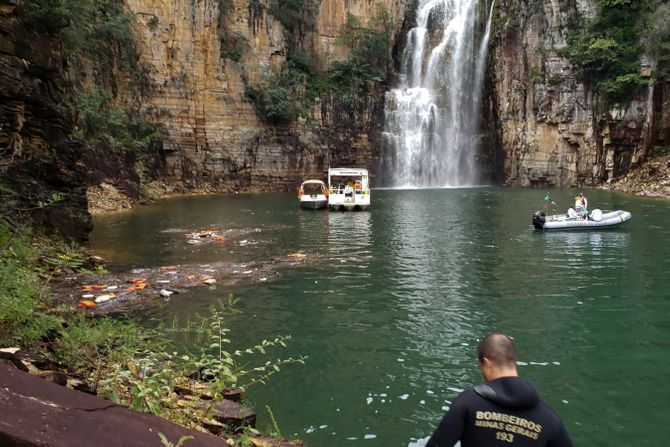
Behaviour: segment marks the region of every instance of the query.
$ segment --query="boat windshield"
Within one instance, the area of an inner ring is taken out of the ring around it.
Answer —
[[[309,195],[316,195],[321,194],[323,193],[322,189],[322,185],[317,183],[308,183],[304,184],[303,189],[304,194]]]

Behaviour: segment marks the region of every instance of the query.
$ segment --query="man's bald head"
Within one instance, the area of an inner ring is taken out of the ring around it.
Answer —
[[[481,365],[484,361],[486,357],[495,367],[512,368],[516,368],[517,356],[515,344],[509,336],[501,333],[492,333],[483,339],[479,344],[477,348],[478,360]]]

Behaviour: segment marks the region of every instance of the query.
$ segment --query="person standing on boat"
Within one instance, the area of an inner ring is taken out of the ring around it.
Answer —
[[[584,219],[588,219],[588,202],[585,195],[582,193],[580,193],[580,196],[582,204],[582,216]]]
[[[499,333],[494,333],[487,336],[477,347],[479,367],[486,382],[459,394],[427,443],[425,447],[453,447],[459,440],[462,447],[517,446],[529,447],[533,446],[572,447],[572,442],[559,417],[552,409],[541,400],[532,382],[527,378],[518,376],[516,348],[513,341],[509,336]]]

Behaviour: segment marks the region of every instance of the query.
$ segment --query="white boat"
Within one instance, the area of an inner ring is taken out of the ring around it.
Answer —
[[[331,210],[352,210],[356,209],[365,210],[370,206],[370,198],[369,177],[367,169],[347,168],[329,168],[328,173],[328,205]]]
[[[566,214],[551,215],[547,216],[542,211],[538,211],[533,214],[533,226],[539,230],[587,230],[609,228],[623,224],[632,218],[631,212],[621,210],[604,212],[596,208],[588,217],[570,217]]]
[[[298,195],[301,208],[312,209],[318,209],[325,208],[328,204],[328,189],[323,181],[310,179],[302,182]]]

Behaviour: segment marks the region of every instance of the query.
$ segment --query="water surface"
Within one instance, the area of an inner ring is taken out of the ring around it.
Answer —
[[[232,292],[244,314],[229,320],[236,346],[248,345],[284,333],[295,338],[281,356],[309,355],[306,366],[287,366],[266,385],[252,387],[248,397],[259,413],[259,429],[270,427],[265,405],[272,409],[284,436],[302,438],[311,446],[407,446],[410,441],[430,434],[458,391],[481,381],[475,358],[475,345],[489,331],[503,331],[515,337],[520,351],[520,372],[535,381],[544,399],[561,415],[576,445],[603,446],[621,445],[664,446],[670,436],[667,422],[670,333],[670,203],[602,191],[586,191],[591,207],[631,210],[634,218],[624,226],[608,231],[542,233],[531,230],[531,212],[544,206],[545,191],[493,188],[472,189],[374,190],[370,211],[350,213],[299,210],[294,194],[235,195],[169,199],[126,214],[96,218],[91,245],[119,271],[135,267],[231,260],[237,262],[261,261],[299,250],[316,255],[318,262],[296,270],[277,270],[277,276],[262,284],[245,283],[223,290],[192,289],[149,313],[147,318],[165,321],[205,312],[210,304]],[[245,230],[247,234],[217,245],[189,246],[179,231],[210,227]],[[550,191],[563,212],[577,191],[571,190]]]

